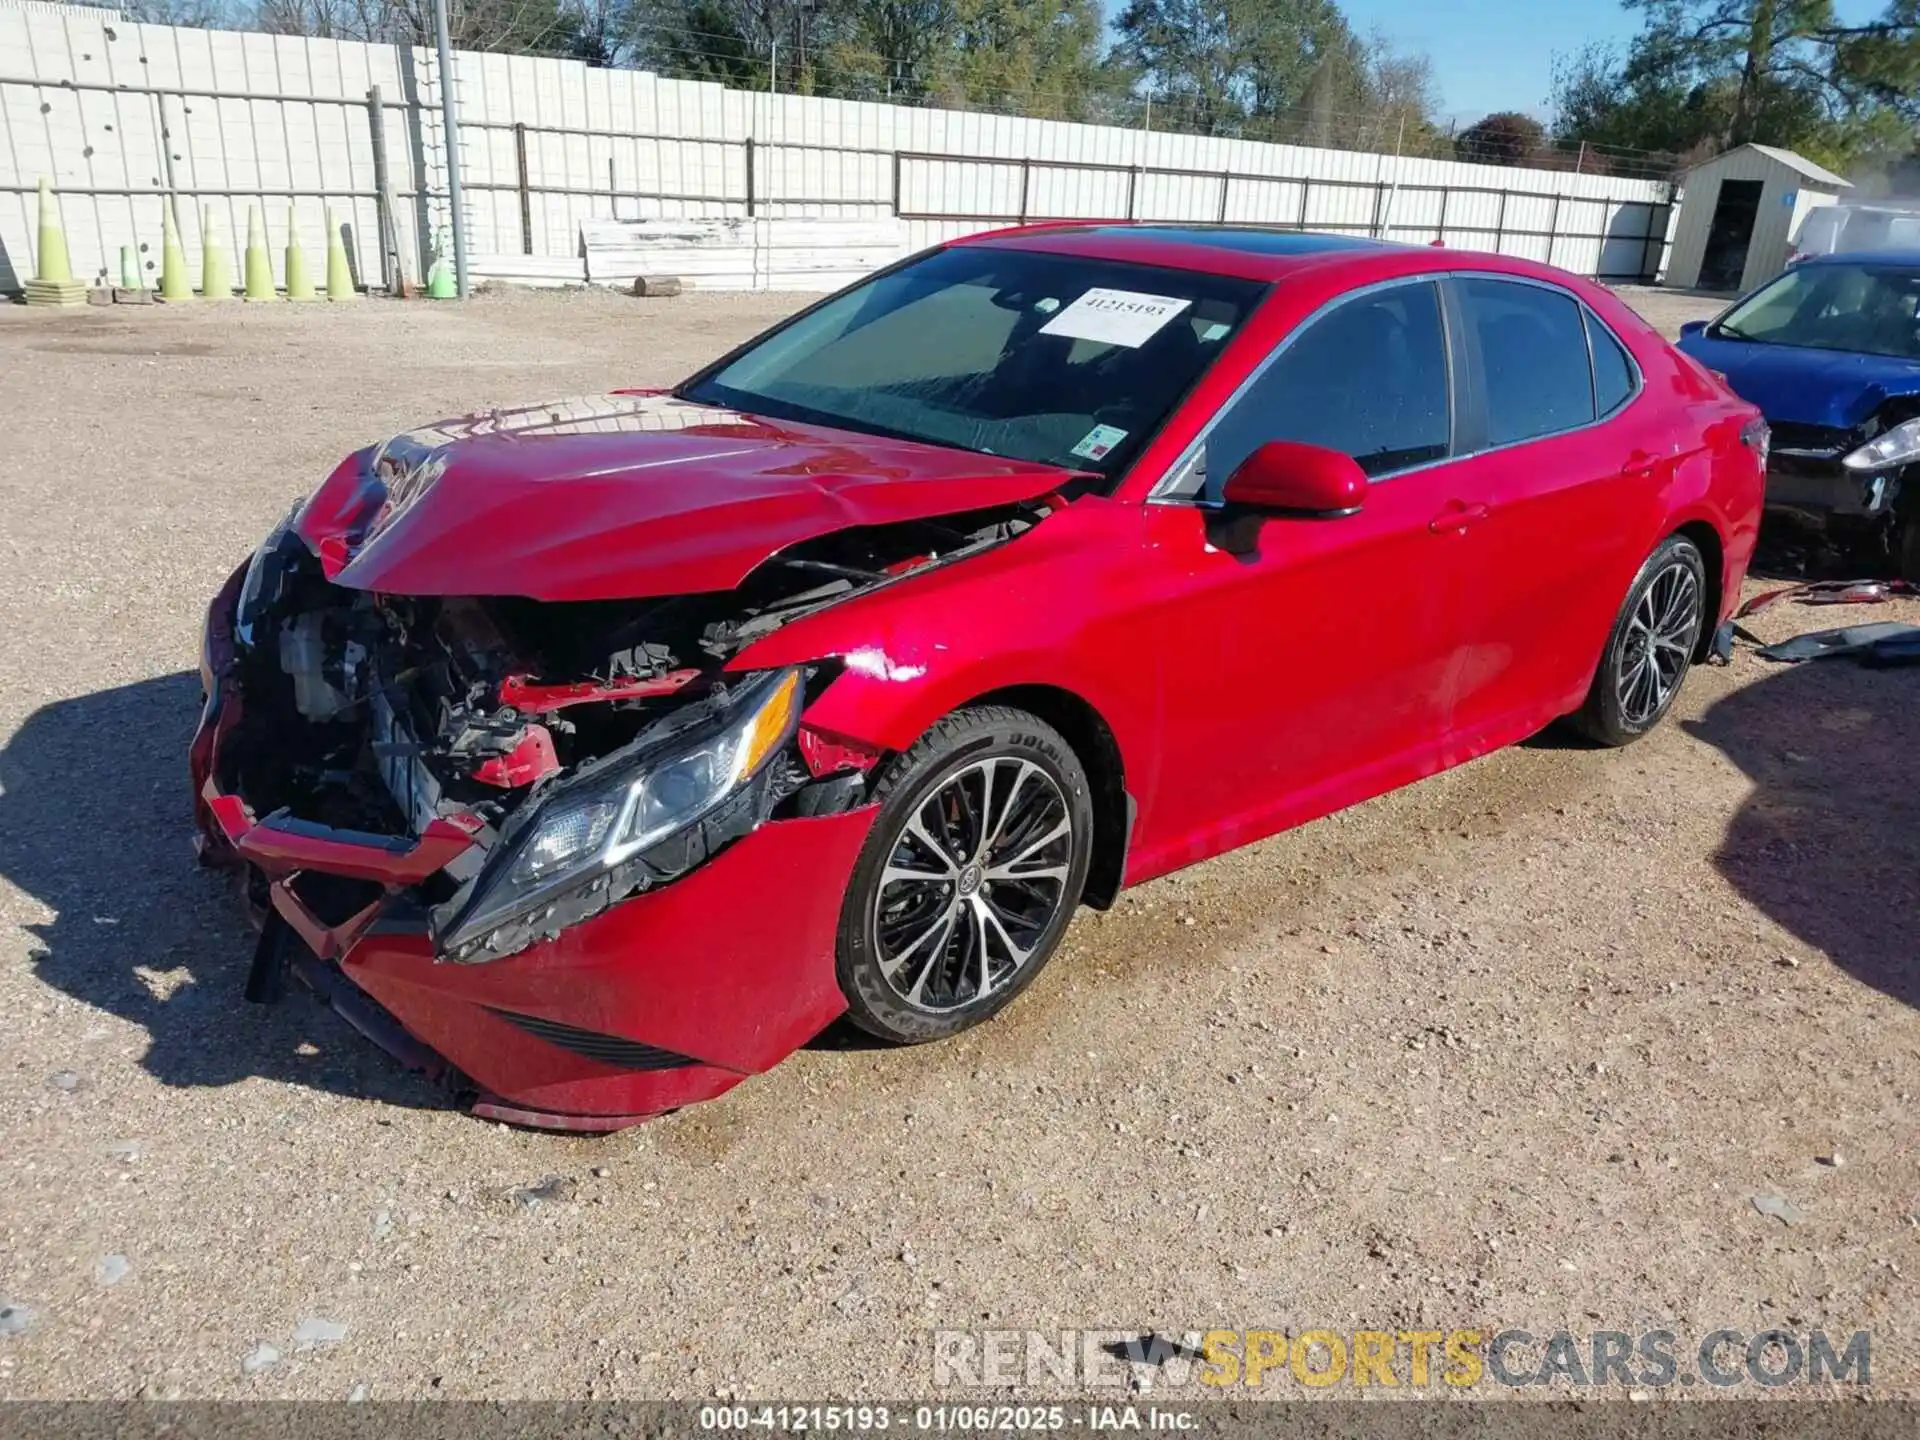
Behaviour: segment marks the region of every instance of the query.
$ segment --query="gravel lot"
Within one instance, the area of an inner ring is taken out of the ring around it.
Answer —
[[[602,1140],[518,1132],[455,1114],[302,993],[266,1012],[239,999],[250,940],[224,887],[192,866],[184,772],[201,606],[233,564],[346,450],[407,423],[484,406],[671,379],[780,314],[788,299],[695,296],[665,302],[554,293],[484,297],[471,305],[0,311],[5,687],[0,703],[0,1298],[0,1396],[623,1397],[926,1395],[934,1327],[1458,1327],[1872,1330],[1875,1394],[1920,1392],[1915,1094],[1920,1088],[1920,811],[1908,758],[1920,752],[1920,673],[1735,663],[1694,673],[1673,723],[1630,751],[1602,754],[1547,737],[1134,892],[1110,915],[1084,914],[1049,971],[1000,1022],[948,1045],[899,1053],[821,1044],[718,1102]],[[1778,607],[1756,625],[1768,637],[1858,620],[1920,617],[1907,603],[1867,614]],[[1635,294],[1669,329],[1710,304]],[[567,1176],[572,1195],[527,1207],[514,1190]],[[1754,1195],[1783,1195],[1803,1212],[1792,1225],[1755,1210]]]

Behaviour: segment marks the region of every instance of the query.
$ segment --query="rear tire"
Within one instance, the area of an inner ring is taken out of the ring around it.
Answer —
[[[1063,736],[1036,717],[1008,707],[982,706],[955,711],[888,765],[875,786],[881,808],[856,864],[843,905],[837,949],[837,975],[853,1024],[879,1039],[898,1044],[924,1043],[957,1034],[992,1017],[1029,984],[1057,948],[1082,894],[1094,836],[1090,786],[1083,766]]]
[[[1570,719],[1571,726],[1594,742],[1611,748],[1627,745],[1653,729],[1668,712],[1690,668],[1705,624],[1706,566],[1698,547],[1684,536],[1672,535],[1661,542],[1636,574],[1613,626],[1585,703]]]

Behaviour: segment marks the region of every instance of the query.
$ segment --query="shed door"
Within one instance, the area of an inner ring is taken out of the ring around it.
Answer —
[[[1764,182],[1755,180],[1722,180],[1708,233],[1698,283],[1703,288],[1711,290],[1737,290],[1744,272],[1763,189]]]

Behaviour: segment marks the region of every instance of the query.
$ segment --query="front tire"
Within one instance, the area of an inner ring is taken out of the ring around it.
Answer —
[[[836,971],[854,1025],[884,1041],[908,1045],[946,1038],[991,1018],[1032,981],[1060,943],[1084,887],[1093,837],[1092,795],[1084,768],[1062,735],[1036,717],[1008,707],[986,706],[957,710],[887,766],[876,785],[881,809],[858,860],[842,908]]]
[[[1602,746],[1618,747],[1633,742],[1656,726],[1671,706],[1691,666],[1705,622],[1706,566],[1698,547],[1684,536],[1672,535],[1661,542],[1634,577],[1613,628],[1585,703],[1570,719],[1575,729]]]

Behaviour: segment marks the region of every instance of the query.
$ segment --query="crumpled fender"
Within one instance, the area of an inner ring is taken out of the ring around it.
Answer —
[[[991,692],[1018,686],[1046,686],[1068,692],[1092,707],[1113,734],[1130,788],[1149,783],[1159,755],[1161,651],[1155,597],[1139,584],[1140,508],[1089,495],[1078,499],[1006,544],[948,567],[933,567],[792,622],[737,654],[729,669],[757,670],[838,658],[844,670],[804,714],[807,725],[887,750],[906,750],[940,717]]]

